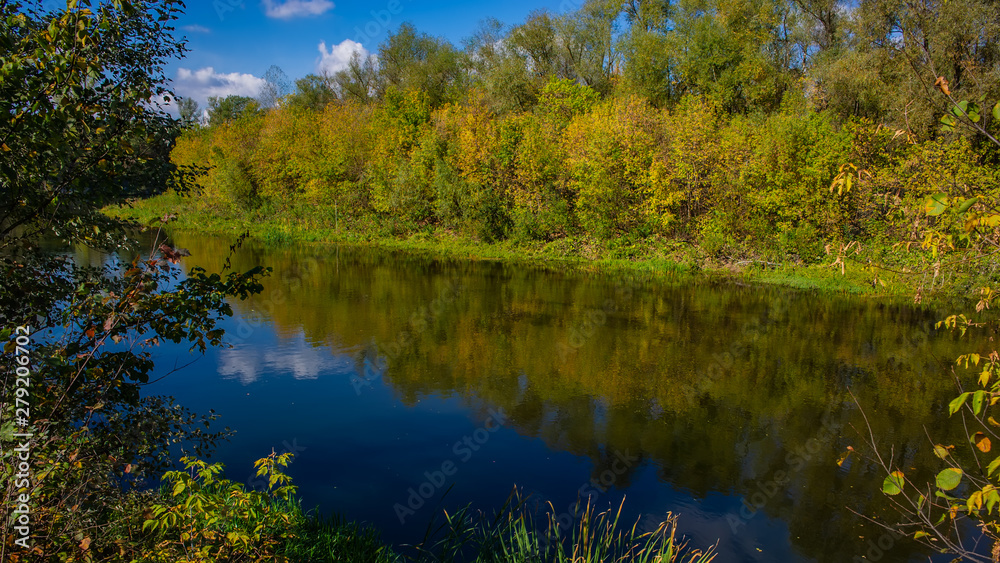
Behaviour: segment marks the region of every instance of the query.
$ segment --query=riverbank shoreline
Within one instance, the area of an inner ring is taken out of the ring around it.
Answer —
[[[170,193],[145,200],[133,201],[127,206],[108,207],[103,211],[110,216],[133,220],[144,225],[160,225],[159,217],[172,216],[168,230],[217,236],[239,236],[245,233],[267,245],[306,244],[341,244],[402,252],[438,259],[499,262],[560,272],[574,272],[607,275],[635,275],[662,281],[755,284],[836,294],[849,294],[896,300],[913,299],[918,291],[917,274],[901,273],[861,262],[855,255],[830,256],[821,264],[805,264],[788,261],[773,262],[750,257],[728,260],[713,259],[694,244],[678,241],[655,240],[641,255],[623,258],[610,256],[608,250],[589,247],[587,240],[567,239],[530,245],[511,241],[487,243],[445,230],[429,228],[419,232],[388,236],[369,231],[351,231],[340,225],[318,224],[314,217],[303,217],[301,212],[283,210],[268,217],[238,217],[215,208],[201,205],[194,199]],[[963,294],[925,288],[921,292],[923,299],[952,301]],[[937,287],[955,286],[938,282]]]

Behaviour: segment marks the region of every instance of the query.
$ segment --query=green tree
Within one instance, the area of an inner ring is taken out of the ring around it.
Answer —
[[[670,49],[669,35],[672,24],[671,16],[672,8],[668,0],[633,0],[625,4],[625,14],[630,27],[620,40],[620,49],[623,53],[623,61],[622,84],[625,89],[646,97],[655,105],[662,106],[676,100],[676,61]]]
[[[577,80],[603,94],[611,92],[611,78],[617,71],[620,60],[620,54],[615,46],[618,29],[617,21],[621,13],[621,0],[588,0],[578,11],[564,15],[556,20],[556,31],[560,48],[560,69],[558,75]]]
[[[432,107],[437,107],[448,101],[454,101],[465,87],[466,77],[463,71],[462,54],[445,40],[418,33],[412,24],[404,23],[395,33],[391,33],[383,44],[379,47],[378,60],[378,78],[376,86],[381,97],[393,87],[399,90],[420,90],[426,92]]]
[[[279,106],[284,98],[293,92],[290,81],[282,69],[276,65],[271,65],[267,70],[263,78],[264,84],[259,93],[257,99],[260,107],[267,109],[271,109]]]
[[[374,94],[378,78],[377,65],[373,56],[364,57],[358,52],[354,52],[346,68],[333,74],[333,76],[325,77],[341,100],[350,100],[358,102],[368,102]]]
[[[178,98],[178,105],[179,115],[181,122],[187,125],[197,124],[201,117],[199,104],[193,98]]]
[[[938,118],[951,110],[931,85],[938,76],[947,80],[957,99],[979,100],[1000,98],[1000,81],[997,74],[1000,52],[1000,7],[995,2],[980,0],[921,0],[914,2],[891,0],[865,0],[860,3],[845,24],[849,29],[849,49],[826,61],[817,72],[826,103],[842,115],[865,115],[888,120],[898,128],[904,128],[926,137],[936,130]]]
[[[486,93],[494,110],[500,113],[514,113],[530,109],[535,104],[542,79],[554,70],[554,33],[549,16],[545,13],[533,13],[526,23],[506,33],[502,23],[494,19],[483,22],[475,34],[465,41],[467,63],[474,85]]]
[[[220,343],[223,335],[216,322],[232,312],[226,297],[246,297],[258,288],[259,269],[242,274],[209,275],[196,268],[182,280],[175,265],[185,253],[159,241],[148,256],[128,255],[127,225],[102,215],[102,207],[172,188],[184,191],[193,175],[172,165],[167,155],[181,126],[152,100],[173,98],[161,69],[166,61],[183,55],[186,45],[173,37],[171,24],[183,5],[177,0],[124,0],[97,4],[80,0],[52,12],[16,2],[0,3],[0,40],[4,51],[0,74],[0,333],[6,355],[18,368],[3,371],[0,439],[10,442],[12,432],[28,433],[33,473],[29,481],[14,478],[13,448],[4,446],[0,466],[5,522],[10,522],[11,494],[31,496],[31,550],[8,528],[0,548],[3,561],[100,560],[118,556],[115,540],[130,536],[119,521],[127,490],[143,479],[156,474],[170,461],[169,445],[182,440],[202,452],[221,436],[202,427],[207,421],[166,398],[140,394],[153,369],[151,348],[161,340],[190,341],[195,352]],[[40,248],[42,237],[55,235],[67,242],[127,254],[101,268],[74,265]],[[30,398],[30,414],[14,424],[14,395]]]
[[[322,110],[327,105],[336,101],[337,97],[336,93],[330,86],[328,80],[323,77],[314,74],[310,74],[303,78],[295,81],[296,90],[289,98],[289,105],[296,107],[301,107],[316,110]]]
[[[769,0],[682,0],[677,4],[673,32],[670,36],[672,56],[676,61],[680,94],[687,93],[713,97],[728,113],[743,113],[753,110],[773,111],[778,109],[784,93],[789,87],[787,44],[782,20],[787,8],[783,3]]]
[[[245,96],[235,95],[231,95],[224,98],[214,97],[209,97],[208,116],[208,120],[209,126],[217,126],[229,121],[232,121],[244,116],[249,116],[257,114],[262,111],[259,102],[253,98]]]

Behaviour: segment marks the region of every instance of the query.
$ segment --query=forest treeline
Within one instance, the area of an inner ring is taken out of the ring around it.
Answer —
[[[489,20],[459,46],[402,24],[370,57],[355,56],[347,68],[332,75],[303,77],[285,97],[270,83],[261,99],[214,99],[206,126],[194,126],[178,141],[172,155],[176,164],[212,167],[200,181],[201,203],[232,214],[262,216],[299,208],[312,225],[379,237],[426,232],[449,232],[490,242],[560,244],[583,255],[641,256],[648,248],[692,243],[715,258],[766,257],[816,262],[830,243],[920,241],[925,221],[924,203],[930,194],[989,194],[997,188],[997,155],[981,134],[950,119],[953,99],[970,100],[987,132],[1000,129],[990,109],[1000,96],[1000,4],[981,0],[864,0],[857,4],[826,0],[594,0],[561,14],[536,12],[514,27]]]

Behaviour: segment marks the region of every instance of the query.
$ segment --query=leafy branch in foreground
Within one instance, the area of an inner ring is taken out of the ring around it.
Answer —
[[[1000,439],[1000,423],[996,418],[1000,402],[1000,354],[994,349],[964,354],[958,357],[950,370],[960,394],[947,406],[949,416],[959,415],[967,442],[959,445],[941,445],[928,436],[934,454],[943,464],[931,483],[907,475],[893,450],[883,457],[869,426],[867,442],[873,453],[871,459],[886,475],[881,489],[904,518],[895,526],[883,525],[904,534],[933,549],[971,561],[993,562],[1000,558],[1000,456],[994,446]],[[927,197],[924,207],[924,239],[922,247],[930,250],[938,268],[943,267],[938,254],[957,254],[959,262],[982,264],[994,260],[1000,246],[1000,202],[990,186],[979,186],[963,194],[936,193]],[[963,336],[970,330],[997,331],[997,320],[991,313],[1000,293],[990,287],[982,287],[975,308],[975,315],[952,314],[936,324],[936,328],[949,330]],[[939,77],[935,84],[951,103],[951,111],[940,120],[948,131],[953,130],[960,122],[1000,147],[1000,142],[981,123],[979,104],[955,100],[944,77]],[[973,546],[988,540],[992,552],[986,555]],[[993,111],[996,122],[1000,123],[1000,106],[998,102]]]
[[[134,499],[131,492],[171,464],[170,448],[178,446],[204,454],[227,432],[210,430],[214,415],[200,416],[176,404],[172,398],[147,395],[141,391],[155,372],[152,350],[163,341],[193,343],[192,353],[223,343],[219,321],[233,313],[228,299],[242,299],[260,290],[261,269],[213,275],[197,268],[182,276],[177,264],[182,252],[166,242],[158,229],[149,253],[141,256],[130,224],[104,216],[100,211],[106,205],[172,188],[183,191],[190,182],[190,173],[170,163],[168,156],[180,127],[159,104],[172,98],[163,73],[164,63],[185,53],[185,43],[174,39],[171,24],[184,6],[179,0],[120,0],[98,2],[68,1],[64,10],[45,10],[42,3],[0,2],[0,309],[0,337],[7,358],[21,345],[25,385],[16,383],[15,369],[5,367],[0,385],[0,414],[6,422],[18,417],[19,425],[4,424],[0,436],[5,444],[0,459],[4,523],[10,522],[13,498],[30,498],[30,542],[5,525],[0,550],[0,561],[96,561],[117,559],[126,547],[116,520]],[[49,249],[52,237],[65,244],[118,252],[98,266],[82,265]],[[11,441],[18,432],[18,446],[30,452],[30,469],[16,479]],[[18,328],[32,336],[24,347],[14,339]]]

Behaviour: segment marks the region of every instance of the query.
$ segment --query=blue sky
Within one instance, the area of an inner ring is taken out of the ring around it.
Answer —
[[[198,0],[188,2],[187,13],[176,24],[178,33],[188,37],[190,50],[186,58],[167,67],[177,95],[194,98],[204,108],[208,96],[236,94],[254,96],[260,87],[263,75],[272,64],[281,67],[291,81],[324,69],[334,71],[342,68],[355,50],[373,53],[388,34],[405,22],[413,23],[418,31],[445,38],[457,44],[472,34],[484,18],[495,17],[507,25],[521,23],[530,12],[541,8],[559,14],[575,7],[579,0],[510,0],[498,3],[451,0],[372,0],[368,2],[349,0]]]

